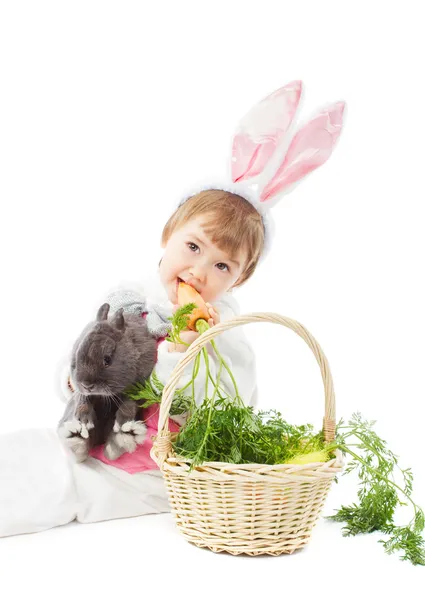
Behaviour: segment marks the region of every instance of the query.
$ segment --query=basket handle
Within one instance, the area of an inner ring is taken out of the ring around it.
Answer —
[[[328,362],[319,344],[303,325],[296,321],[275,313],[264,313],[260,312],[237,316],[216,325],[206,331],[191,345],[175,367],[163,391],[158,422],[158,441],[165,438],[169,437],[169,413],[173,397],[185,368],[208,342],[224,331],[242,325],[255,322],[268,322],[283,325],[297,333],[308,345],[314,354],[320,367],[325,393],[325,415],[323,421],[324,434],[326,442],[334,440],[336,423],[335,418],[335,398],[333,382]]]

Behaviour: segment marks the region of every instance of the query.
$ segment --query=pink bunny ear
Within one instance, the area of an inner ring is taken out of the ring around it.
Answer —
[[[302,90],[302,81],[293,81],[265,98],[247,113],[240,123],[233,140],[232,155],[232,178],[233,182],[245,180],[259,175],[265,168],[273,154],[277,145],[290,126],[298,106]]]
[[[289,147],[282,164],[273,177],[263,190],[259,201],[264,202],[281,193],[293,184],[324,163],[330,157],[341,132],[345,102],[337,102],[323,111],[299,130],[294,137]]]

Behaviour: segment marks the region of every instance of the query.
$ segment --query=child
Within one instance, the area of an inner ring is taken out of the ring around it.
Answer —
[[[168,511],[169,507],[160,471],[149,455],[158,415],[158,409],[152,406],[147,419],[147,438],[134,452],[124,454],[116,460],[106,457],[104,447],[95,448],[86,461],[78,463],[62,445],[54,430],[24,431],[0,437],[0,536],[34,532],[64,524],[75,519],[82,523]],[[231,193],[212,190],[193,196],[174,213],[164,228],[162,239],[163,256],[158,269],[145,283],[146,297],[129,291],[115,292],[108,297],[112,312],[123,306],[127,311],[142,312],[144,302],[158,320],[150,323],[152,331],[156,327],[159,335],[164,335],[167,316],[171,316],[176,303],[177,281],[181,279],[194,286],[210,305],[211,325],[236,315],[240,311],[231,291],[251,276],[259,259],[264,242],[264,230],[260,216],[248,201]],[[254,403],[256,394],[254,354],[241,328],[233,328],[215,340],[239,384],[241,395],[247,403]],[[158,345],[158,360],[154,371],[164,385],[187,347],[163,341]],[[71,397],[74,382],[68,380],[67,368],[63,388],[67,398]],[[201,399],[205,381],[200,370],[195,399]],[[219,215],[225,215],[231,227],[218,229],[216,225]],[[181,332],[183,341],[190,343],[200,335],[195,332]],[[184,423],[182,416],[174,416],[173,421]],[[226,386],[226,377],[222,375],[222,385]],[[190,377],[193,368],[189,366],[187,372]]]
[[[170,326],[167,320],[176,306],[178,281],[182,280],[194,286],[209,305],[211,325],[230,318],[240,312],[232,291],[248,280],[269,250],[273,229],[267,205],[296,181],[327,160],[338,138],[342,123],[343,103],[335,104],[301,129],[288,148],[283,163],[265,185],[245,186],[245,180],[266,175],[277,146],[289,129],[301,96],[301,82],[292,82],[265,99],[245,117],[234,139],[232,165],[232,181],[199,190],[182,201],[165,226],[162,237],[163,255],[158,269],[140,294],[133,291],[118,291],[108,298],[112,312],[122,307],[129,312],[147,312],[148,327],[160,339]],[[0,437],[0,536],[39,531],[72,521],[86,522],[170,511],[160,472],[147,454],[151,445],[149,427],[154,433],[158,410],[150,413],[146,440],[133,451],[124,453],[117,459],[108,456],[107,448],[97,448],[85,462],[76,462],[53,430],[21,432]],[[256,399],[255,362],[253,352],[239,326],[216,337],[217,345],[236,378],[241,396],[246,403],[254,404]],[[158,345],[158,360],[154,370],[160,381],[165,385],[186,347],[163,341]],[[197,403],[203,398],[204,378],[200,372],[196,389]],[[199,336],[196,332],[184,332],[182,337],[189,345]],[[68,397],[74,384],[66,372],[64,388]],[[192,372],[190,364],[181,380],[181,386]],[[175,427],[185,419],[174,415]],[[226,377],[223,373],[221,382],[226,386]]]
[[[195,194],[176,210],[164,228],[161,245],[165,252],[157,270],[145,283],[146,294],[130,290],[121,290],[110,295],[107,299],[112,313],[121,308],[126,312],[142,313],[147,310],[148,327],[159,339],[155,376],[165,386],[187,345],[164,342],[163,337],[170,325],[169,319],[177,305],[177,288],[180,280],[194,287],[208,304],[211,317],[209,321],[211,326],[222,320],[227,320],[240,312],[231,290],[247,280],[254,271],[264,245],[264,228],[261,215],[247,200],[233,193],[212,189]],[[254,404],[256,395],[254,354],[241,328],[234,328],[221,334],[216,341],[221,354],[229,365],[238,384],[240,394],[247,404]],[[136,448],[135,436],[131,432],[125,433],[117,426],[118,432],[111,434],[111,441],[91,451],[91,455],[105,462],[132,473],[157,468],[150,456],[151,442],[150,437]],[[79,458],[87,456],[87,440],[76,435],[76,422],[70,419],[60,427],[66,442]],[[201,404],[205,393],[205,364],[201,361],[195,384],[195,401]],[[156,407],[143,415],[148,428],[155,429],[159,409]],[[63,388],[69,399],[76,386],[66,368],[64,376]],[[180,338],[188,345],[201,335],[193,331],[182,331]],[[189,382],[192,376],[193,364],[188,364],[180,381],[179,388]],[[231,394],[233,387],[227,371],[221,375],[222,388]],[[211,352],[209,367],[212,377],[216,374],[216,354]],[[181,425],[185,422],[187,415],[173,415],[173,421]],[[135,423],[140,434],[140,422]],[[150,384],[155,387],[153,377]]]

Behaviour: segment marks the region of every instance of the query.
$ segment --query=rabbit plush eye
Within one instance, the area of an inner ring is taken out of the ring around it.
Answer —
[[[111,356],[107,355],[105,355],[103,360],[105,368],[111,364],[112,360]]]

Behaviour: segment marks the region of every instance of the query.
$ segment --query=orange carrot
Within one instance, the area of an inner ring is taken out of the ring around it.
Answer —
[[[197,332],[196,323],[199,319],[203,319],[208,323],[210,317],[208,309],[201,295],[191,286],[183,282],[180,282],[178,288],[178,303],[180,307],[192,303],[196,305],[196,306],[188,318],[188,328]]]

